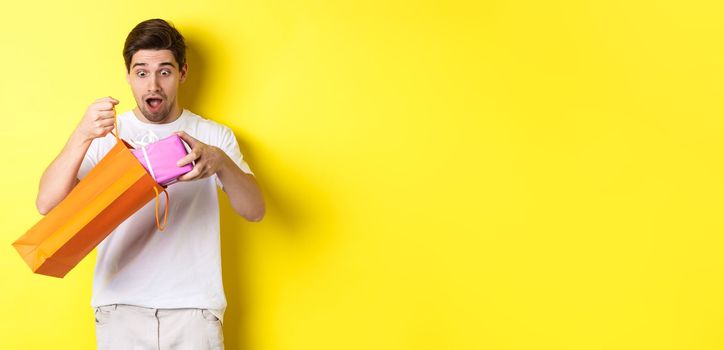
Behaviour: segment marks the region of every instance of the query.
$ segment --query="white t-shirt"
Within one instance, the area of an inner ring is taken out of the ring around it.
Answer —
[[[116,228],[98,247],[91,305],[95,307],[112,304],[126,304],[152,308],[207,308],[221,320],[227,304],[223,288],[221,270],[219,209],[216,185],[223,186],[215,175],[206,178],[189,182],[180,182],[170,185],[167,190],[170,200],[166,230],[162,232],[157,230],[155,218],[155,200],[151,201]],[[203,118],[184,109],[181,116],[173,122],[166,124],[151,124],[142,122],[130,111],[117,116],[120,137],[133,144],[147,144],[166,137],[177,131],[183,131],[201,142],[220,148],[246,173],[252,173],[243,158],[232,130],[225,126]],[[116,143],[115,135],[109,134],[105,137],[93,140],[79,170],[78,176],[81,180],[107,153]],[[161,195],[159,213],[163,215],[165,196]]]

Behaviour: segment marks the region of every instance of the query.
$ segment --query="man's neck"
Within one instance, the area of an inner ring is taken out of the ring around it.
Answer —
[[[140,110],[138,106],[132,110],[135,117],[140,121],[144,123],[153,124],[166,124],[171,123],[177,120],[181,116],[183,109],[178,106],[174,107],[165,118],[157,122],[151,121],[146,118]]]

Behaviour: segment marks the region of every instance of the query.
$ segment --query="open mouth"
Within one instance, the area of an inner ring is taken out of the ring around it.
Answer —
[[[159,110],[164,100],[158,97],[150,97],[145,100],[147,106],[150,111],[155,112]]]

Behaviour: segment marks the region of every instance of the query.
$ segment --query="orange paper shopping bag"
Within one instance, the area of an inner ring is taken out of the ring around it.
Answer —
[[[109,152],[66,197],[66,198],[13,244],[22,257],[35,273],[62,278],[121,223],[151,200],[156,198],[156,219],[159,229],[163,229],[158,217],[158,197],[161,192],[168,194],[149,174],[130,151],[130,146],[118,137],[117,143]],[[165,224],[168,207],[168,202],[164,219]]]

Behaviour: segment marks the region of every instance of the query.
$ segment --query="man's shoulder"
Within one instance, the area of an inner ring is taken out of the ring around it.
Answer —
[[[209,119],[203,117],[187,110],[185,112],[185,117],[187,118],[186,129],[192,136],[207,144],[219,147],[228,143],[231,138],[234,138],[233,130],[229,127],[219,122]]]
[[[201,128],[205,131],[212,132],[224,132],[231,131],[231,128],[219,122],[209,119],[203,117],[199,115],[188,110],[185,110],[185,116],[189,122],[196,125]]]

